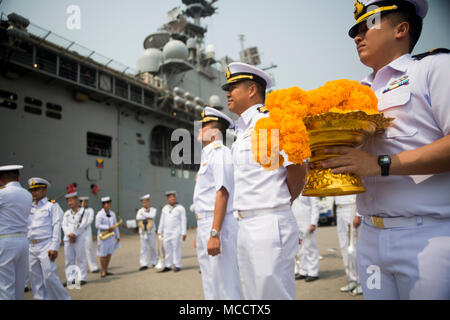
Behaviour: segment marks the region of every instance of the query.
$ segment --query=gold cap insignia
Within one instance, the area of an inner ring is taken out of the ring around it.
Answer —
[[[355,0],[354,7],[354,18],[357,19],[359,15],[363,12],[364,6],[359,0]]]
[[[231,74],[229,68],[227,68],[226,73],[226,77],[228,80],[231,76]]]

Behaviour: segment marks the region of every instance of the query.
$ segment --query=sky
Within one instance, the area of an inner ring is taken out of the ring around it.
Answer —
[[[275,78],[275,89],[297,86],[309,90],[322,85],[327,81],[346,78],[353,80],[360,80],[371,71],[360,63],[353,40],[347,34],[349,28],[354,24],[353,11],[354,0],[280,0],[276,1],[262,0],[220,0],[214,4],[218,9],[216,14],[201,21],[202,25],[208,28],[204,44],[214,44],[217,60],[226,55],[238,61],[241,48],[239,35],[244,34],[246,47],[257,46],[261,54],[262,68],[274,64],[278,67],[270,70]],[[143,49],[143,40],[168,21],[167,12],[178,5],[184,8],[181,0],[17,0],[0,0],[0,11],[7,14],[15,12],[29,19],[32,23],[80,44],[132,68],[136,68],[136,62]],[[450,48],[450,20],[447,15],[450,11],[450,0],[429,0],[429,11],[425,19],[422,35],[413,53],[420,53],[433,48],[442,47]],[[70,15],[67,10],[72,4],[80,8],[80,29],[69,29],[66,23]]]

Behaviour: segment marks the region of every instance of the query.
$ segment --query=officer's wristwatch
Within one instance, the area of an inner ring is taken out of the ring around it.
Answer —
[[[218,238],[220,234],[220,232],[215,229],[211,229],[210,234],[211,237]]]
[[[381,168],[381,176],[389,176],[389,170],[392,160],[391,162],[391,157],[388,155],[381,155],[379,156],[378,157],[378,163]]]

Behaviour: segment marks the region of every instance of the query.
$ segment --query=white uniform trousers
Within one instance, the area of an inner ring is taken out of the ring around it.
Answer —
[[[314,233],[310,234],[308,229],[307,233],[302,239],[302,244],[298,246],[299,266],[299,273],[304,276],[318,277],[319,273],[319,250],[317,244],[317,228]]]
[[[357,252],[358,269],[364,296],[364,299],[441,299],[450,300],[450,219],[432,219],[434,222],[421,221],[421,217],[413,218],[415,226],[382,229],[369,225],[365,222],[361,223]]]
[[[174,265],[177,269],[182,267],[182,251],[181,244],[182,240],[181,238],[181,234],[177,233],[175,234],[164,234],[163,239],[165,255],[165,265],[168,269]]]
[[[29,254],[29,271],[32,290],[34,299],[37,300],[70,300],[70,297],[64,288],[57,273],[57,266],[55,261],[51,261],[48,255],[51,245],[51,238],[48,239],[35,244],[30,243]]]
[[[74,280],[74,274],[72,274],[72,267],[70,267],[74,265],[78,266],[80,273],[78,276],[80,281],[87,281],[87,266],[86,262],[85,239],[85,234],[83,233],[77,237],[75,243],[71,243],[68,241],[64,241],[65,257],[65,268],[66,278],[68,282]]]
[[[357,268],[356,255],[353,255],[349,258],[353,261],[349,261],[348,251],[350,235],[350,224],[353,224],[352,216],[353,212],[353,207],[357,204],[343,204],[341,208],[337,208],[337,229],[338,237],[341,253],[343,260],[345,271],[348,278],[349,282],[359,282]],[[357,228],[354,234],[354,246],[356,249],[357,235]]]
[[[25,235],[19,236],[0,238],[0,300],[24,300],[24,290],[26,274],[26,270],[28,267],[28,253],[29,255],[28,241]]]
[[[258,213],[239,219],[238,244],[238,263],[244,298],[254,300],[295,299],[296,295],[294,267],[295,269],[295,256],[297,251],[299,234],[296,220],[290,208],[268,213]]]
[[[29,276],[29,271],[27,267],[26,274],[25,283],[25,287],[26,289],[29,285],[30,281]]]
[[[221,254],[214,256],[208,255],[207,250],[207,245],[210,238],[210,233],[213,221],[213,214],[210,215],[197,221],[197,252],[201,273],[204,295],[205,299],[210,300],[238,300],[242,299],[239,276],[237,258],[237,239],[238,225],[236,220],[232,214],[226,214],[220,233]]]
[[[98,270],[98,269],[94,247],[92,235],[92,229],[90,224],[86,229],[85,234],[85,248],[86,254],[85,252],[87,264],[90,272],[92,272]]]
[[[157,255],[155,241],[156,243],[155,236],[155,232],[150,232],[152,233],[148,233],[146,237],[142,233],[140,236],[140,265],[141,267],[146,266],[148,266],[149,258],[149,249],[150,251],[150,259],[152,266],[156,265],[157,261]]]

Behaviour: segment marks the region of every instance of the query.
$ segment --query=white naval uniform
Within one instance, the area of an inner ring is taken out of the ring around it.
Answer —
[[[97,229],[97,256],[101,257],[105,257],[114,253],[115,249],[120,246],[116,246],[116,240],[120,238],[120,234],[118,228],[114,228],[114,233],[115,235],[105,240],[101,240],[99,236],[102,232],[107,230],[114,225],[117,224],[116,216],[114,212],[110,210],[109,213],[109,218],[103,208],[96,214],[96,223],[95,225]]]
[[[343,196],[336,196],[335,199],[337,219],[337,229],[338,239],[342,256],[346,274],[348,278],[349,282],[359,282],[357,270],[356,255],[351,256],[351,261],[349,260],[348,251],[350,236],[350,231],[354,230],[354,242],[353,244],[356,248],[357,230],[356,230],[351,227],[356,213],[356,195],[347,195]]]
[[[197,253],[200,267],[205,300],[242,300],[237,260],[237,240],[238,224],[233,215],[233,206],[234,186],[233,167],[231,151],[220,140],[205,146],[202,150],[201,164],[198,173],[193,196],[193,204],[197,219]],[[207,248],[214,217],[214,210],[217,193],[224,186],[229,195],[226,212],[220,233],[221,254],[215,256],[208,255]]]
[[[284,166],[276,170],[265,170],[257,163],[253,161],[251,149],[251,134],[257,120],[269,116],[257,110],[260,105],[255,105],[246,110],[236,122],[236,128],[237,138],[232,147],[234,170],[235,191],[233,204],[234,210],[238,210],[239,218],[238,245],[238,262],[244,297],[248,299],[295,299],[296,294],[294,268],[299,236],[297,224],[290,207],[290,200],[291,196],[286,182],[287,170]],[[283,164],[287,166],[287,161]]]
[[[34,300],[70,300],[70,297],[62,285],[58,275],[56,261],[51,261],[48,255],[49,250],[59,251],[61,236],[61,225],[63,216],[63,212],[58,203],[52,203],[46,196],[37,203],[33,202],[29,218],[28,231],[28,238],[30,242],[29,251],[29,272]]]
[[[87,281],[87,267],[86,260],[85,239],[85,235],[88,219],[85,208],[80,207],[76,213],[71,209],[67,210],[64,214],[62,225],[62,228],[64,232],[65,265],[66,277],[67,281],[74,280],[74,275],[71,271],[75,264],[80,270],[79,281]],[[76,237],[75,243],[69,243],[69,234],[74,233]]]
[[[365,192],[356,196],[358,211],[364,218],[359,233],[357,252],[358,272],[365,299],[450,299],[450,196],[450,171],[429,176],[381,176],[364,178]],[[394,154],[426,145],[450,134],[450,114],[449,110],[450,92],[450,54],[437,54],[415,61],[409,54],[405,54],[380,69],[375,76],[369,75],[362,83],[371,86],[378,98],[378,109],[386,116],[395,118],[393,125],[387,128],[385,133],[376,135],[364,146],[365,150],[375,155]],[[386,229],[374,227],[370,216],[387,217],[384,222]],[[385,91],[395,81],[407,76],[409,83],[391,90]]]
[[[167,203],[162,209],[161,216],[158,228],[158,233],[162,235],[165,253],[165,265],[168,269],[174,265],[178,268],[182,268],[182,259],[181,261],[182,253],[181,246],[182,236],[186,234],[187,225],[186,224],[186,214],[185,209],[181,204],[176,204],[173,207]]]
[[[27,230],[28,218],[30,214],[32,202],[32,197],[30,193],[21,186],[19,182],[13,182],[6,183],[5,187],[0,189],[0,300],[24,300],[24,289],[26,274],[28,267],[28,253],[29,255],[28,241],[26,236]]]
[[[140,240],[140,267],[148,266],[149,258],[149,249],[150,251],[150,257],[151,263],[154,267],[157,262],[157,258],[155,232],[156,228],[154,223],[150,230],[144,231],[139,228]],[[139,209],[136,216],[136,220],[156,219],[155,218],[158,209],[151,207],[148,211],[144,208]]]
[[[85,251],[87,264],[90,272],[97,271],[98,269],[96,258],[93,241],[92,234],[92,224],[94,220],[95,216],[94,210],[91,208],[86,208],[85,210],[85,214],[87,217],[87,225],[85,233]]]
[[[299,195],[292,204],[292,211],[296,219],[299,229],[300,238],[302,239],[302,244],[298,246],[299,266],[299,274],[305,276],[318,277],[319,273],[319,251],[317,243],[318,222],[319,218],[318,199],[314,197],[307,197]],[[311,235],[310,231],[310,225],[315,225],[316,229]]]

